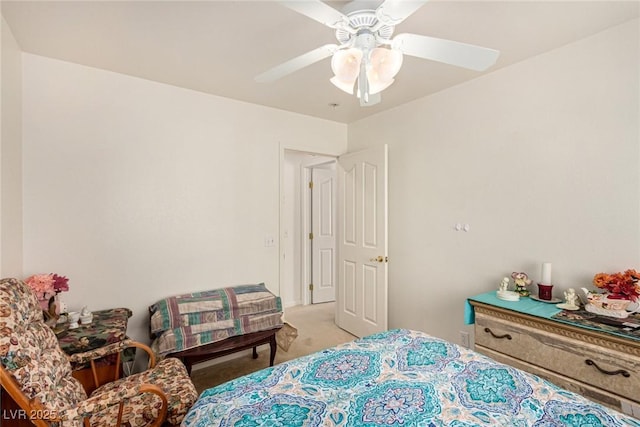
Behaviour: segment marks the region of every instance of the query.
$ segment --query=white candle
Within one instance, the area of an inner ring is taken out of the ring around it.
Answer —
[[[552,264],[547,262],[542,264],[542,266],[541,283],[547,285],[551,284],[551,270]]]

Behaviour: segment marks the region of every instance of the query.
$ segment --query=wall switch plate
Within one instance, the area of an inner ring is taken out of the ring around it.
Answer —
[[[264,241],[264,246],[267,247],[274,247],[275,245],[275,239],[273,235],[266,235]]]

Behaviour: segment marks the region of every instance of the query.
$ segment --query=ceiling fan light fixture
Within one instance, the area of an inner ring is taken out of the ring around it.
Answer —
[[[371,52],[369,61],[371,66],[371,69],[375,71],[378,76],[378,79],[382,81],[388,81],[394,78],[399,71],[402,65],[403,59],[402,53],[398,50],[382,48],[374,48]]]
[[[389,87],[394,81],[394,77],[399,71],[402,65],[402,54],[400,51],[381,48],[373,48],[370,54],[367,70],[367,76],[369,92],[371,94],[379,93]]]
[[[354,48],[339,50],[333,54],[331,62],[331,67],[336,77],[343,82],[355,81],[358,75],[360,68],[360,64],[362,60],[363,53],[360,49]]]
[[[339,76],[335,76],[330,79],[330,82],[336,86],[338,88],[351,95],[353,95],[354,90],[355,78],[351,81],[345,81],[339,78],[337,77]]]

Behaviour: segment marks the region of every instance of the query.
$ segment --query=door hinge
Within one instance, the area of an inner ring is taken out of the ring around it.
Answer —
[[[313,284],[309,284],[309,290],[312,291],[313,291]]]
[[[311,180],[308,185],[310,189],[313,189],[313,183]]]
[[[309,239],[312,240],[313,240],[314,236],[313,237],[313,233],[309,233]]]

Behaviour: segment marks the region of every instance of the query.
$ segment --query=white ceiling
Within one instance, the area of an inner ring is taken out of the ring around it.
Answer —
[[[328,80],[332,76],[329,58],[272,83],[255,83],[254,76],[286,60],[327,43],[336,43],[333,30],[272,1],[12,1],[2,0],[2,14],[23,51],[139,77],[204,92],[336,121],[348,123],[478,77],[481,73],[407,56],[394,84],[382,93],[382,103],[372,107],[360,107],[357,98],[335,88]],[[397,27],[395,33],[408,32],[454,40],[501,50],[501,56],[488,73],[638,17],[639,1],[465,1],[430,1]],[[346,1],[327,2],[337,8],[348,6]]]

